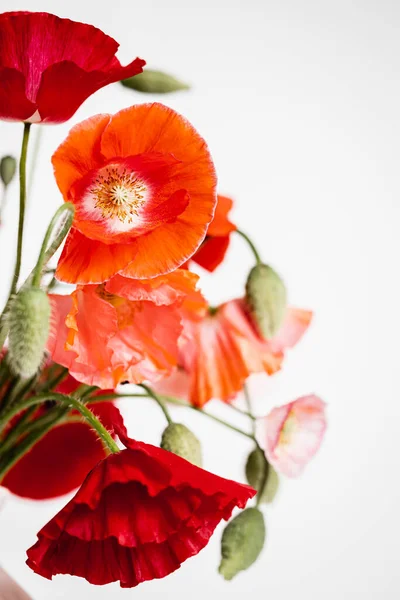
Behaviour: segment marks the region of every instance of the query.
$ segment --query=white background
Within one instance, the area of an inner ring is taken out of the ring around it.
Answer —
[[[169,71],[194,85],[191,92],[160,98],[190,119],[209,143],[219,177],[219,190],[237,199],[233,219],[252,236],[264,256],[286,279],[292,304],[313,309],[316,315],[311,330],[290,356],[282,373],[270,379],[259,377],[251,382],[259,414],[307,392],[317,392],[329,405],[329,429],[321,451],[299,480],[285,481],[274,506],[266,510],[269,541],[257,565],[231,583],[225,583],[217,573],[221,527],[206,549],[165,580],[147,583],[134,590],[120,591],[118,586],[95,588],[78,579],[58,577],[50,584],[24,566],[25,551],[34,541],[36,532],[66,500],[40,504],[9,499],[0,516],[0,563],[38,600],[65,598],[167,598],[196,600],[229,596],[233,600],[252,595],[276,600],[397,599],[400,593],[399,543],[400,535],[399,486],[400,426],[399,363],[399,204],[400,6],[396,1],[302,0],[211,0],[81,1],[0,1],[1,10],[44,10],[97,25],[121,43],[120,59],[125,63],[137,54],[147,60],[149,66]],[[97,112],[112,112],[148,98],[113,85],[90,98],[67,125],[45,128],[42,153],[29,203],[24,270],[32,268],[46,224],[61,199],[52,177],[49,158],[72,124]],[[179,412],[179,419],[190,425],[203,441],[206,467],[226,476],[241,480],[248,443],[200,416]],[[212,277],[203,276],[203,288],[212,302],[241,295],[251,256],[240,239],[234,239],[226,264]],[[124,404],[132,435],[157,444],[164,423],[156,407],[133,400]],[[14,184],[0,237],[2,295],[6,294],[15,244],[17,188]],[[0,153],[18,153],[22,125],[0,123]],[[213,404],[210,409],[229,417],[230,409]]]

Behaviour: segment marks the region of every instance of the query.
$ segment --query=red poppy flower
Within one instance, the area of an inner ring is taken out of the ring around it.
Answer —
[[[237,229],[236,225],[230,222],[228,218],[228,214],[233,205],[233,201],[229,198],[224,196],[218,195],[218,200],[213,220],[210,224],[205,239],[200,247],[191,259],[208,271],[212,272],[222,263],[229,245],[230,239],[230,234]]]
[[[311,312],[299,309],[290,308],[282,328],[274,338],[266,341],[260,338],[247,312],[244,300],[236,299],[223,304],[205,318],[185,321],[184,336],[181,337],[180,368],[174,371],[170,377],[157,382],[155,389],[160,393],[168,396],[185,397],[195,406],[202,406],[211,399],[219,399],[230,403],[241,390],[246,380],[252,373],[265,372],[271,375],[280,369],[287,349],[293,347],[300,339],[308,327],[312,316]]]
[[[178,360],[178,340],[182,331],[182,316],[201,311],[202,297],[196,290],[198,276],[185,270],[178,270],[173,273],[150,280],[135,280],[118,276],[103,285],[80,286],[70,295],[50,295],[55,326],[48,342],[48,349],[54,361],[68,368],[71,374],[79,381],[105,389],[113,388],[120,382],[140,383],[145,380],[153,381],[171,372]]]
[[[109,84],[135,75],[142,72],[145,61],[137,58],[124,68],[115,55],[118,48],[118,43],[93,26],[60,18],[49,13],[9,12],[0,15],[0,118],[4,119],[35,122],[58,123],[68,120],[88,97],[99,89]]]
[[[119,433],[126,448],[119,453],[110,455],[93,469],[75,496],[38,534],[38,541],[28,552],[27,564],[37,573],[49,579],[58,574],[69,574],[85,578],[91,583],[100,585],[119,580],[121,587],[133,587],[144,581],[164,577],[179,568],[186,559],[198,553],[208,542],[215,528],[222,519],[229,519],[235,506],[242,508],[256,492],[253,488],[214,475],[165,450],[140,442],[134,441]]]
[[[127,277],[145,279],[171,272],[190,258],[204,238],[216,204],[214,167],[205,142],[186,120],[171,109],[157,103],[134,106],[113,115],[98,115],[87,120],[73,128],[66,140],[58,149],[52,158],[57,182],[65,200],[75,204],[75,218],[57,268],[57,278],[70,283],[102,283],[120,271]]]
[[[70,492],[81,485],[89,471],[102,459],[107,455],[97,435],[86,423],[82,422],[66,422],[56,426],[35,444],[30,451],[21,458],[6,475],[0,484],[16,495],[23,497],[38,500],[53,498]],[[103,401],[90,404],[91,409],[109,431],[113,432],[113,425],[122,418],[117,408],[112,402]],[[55,389],[58,393],[72,393],[80,385],[73,377],[68,376],[66,380]],[[43,415],[48,409],[45,405],[34,412],[33,421]],[[18,424],[21,414],[12,422],[12,427]]]

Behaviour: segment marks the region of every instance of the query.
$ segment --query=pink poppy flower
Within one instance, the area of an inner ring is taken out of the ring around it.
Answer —
[[[289,477],[296,477],[300,475],[306,465],[319,449],[326,429],[325,403],[318,397],[314,395],[308,395],[280,407],[276,407],[265,417],[259,420],[259,424],[263,429],[263,435],[265,442],[265,451],[268,461],[279,471]]]

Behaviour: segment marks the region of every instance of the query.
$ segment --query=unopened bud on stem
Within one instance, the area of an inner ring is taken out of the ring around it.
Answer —
[[[258,504],[263,503],[271,503],[275,497],[279,487],[279,478],[277,473],[270,463],[267,460],[263,452],[260,448],[257,448],[249,454],[246,465],[246,477],[249,484],[258,491],[257,498]]]
[[[197,438],[185,425],[177,423],[170,423],[163,433],[161,443],[161,448],[168,451],[172,452],[194,464],[200,467],[202,463],[201,448],[200,442]]]
[[[11,182],[15,175],[16,171],[17,163],[15,158],[11,156],[3,156],[0,162],[0,176],[4,186],[8,186]]]
[[[220,574],[227,580],[233,579],[240,571],[248,569],[257,559],[263,549],[266,533],[264,519],[263,515],[259,509],[255,508],[247,508],[230,521],[223,532],[221,546],[222,559],[219,568]]]
[[[50,316],[51,311],[50,304],[47,294],[41,288],[22,288],[12,300],[8,315],[9,335],[9,347],[8,356],[10,367],[15,374],[25,378],[31,378],[38,370],[42,361],[49,332]]]
[[[251,270],[248,277],[246,285],[246,300],[253,319],[262,337],[266,339],[272,338],[278,331],[283,323],[287,308],[287,299],[286,288],[281,278],[270,266],[260,263]]]

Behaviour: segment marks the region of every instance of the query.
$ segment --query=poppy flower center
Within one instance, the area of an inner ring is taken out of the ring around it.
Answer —
[[[298,422],[296,417],[293,414],[288,416],[282,428],[279,439],[279,444],[290,444],[292,436],[298,428]]]
[[[90,193],[94,201],[94,208],[100,210],[101,214],[104,219],[117,219],[124,224],[131,224],[135,217],[139,216],[139,210],[145,203],[147,187],[142,179],[135,173],[128,170],[124,167],[118,166],[109,166],[99,171],[90,189]]]

